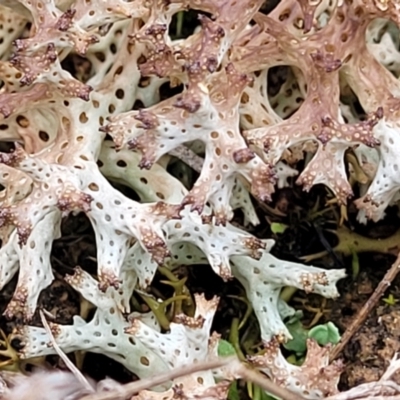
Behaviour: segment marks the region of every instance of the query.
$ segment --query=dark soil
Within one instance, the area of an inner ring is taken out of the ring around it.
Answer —
[[[394,297],[394,304],[387,304],[382,298],[377,307],[372,311],[368,318],[346,347],[342,355],[346,365],[346,372],[342,375],[341,384],[343,388],[350,388],[365,382],[377,381],[388,366],[395,353],[400,350],[400,302],[400,276],[398,276],[385,294],[384,299],[390,294]],[[334,322],[342,331],[346,329],[354,317],[370,296],[395,258],[369,254],[365,256],[363,269],[356,280],[348,279],[339,286],[342,294],[338,301],[332,302],[331,313],[325,317]]]

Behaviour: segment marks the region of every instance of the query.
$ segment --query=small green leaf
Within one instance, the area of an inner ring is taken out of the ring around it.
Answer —
[[[288,225],[280,223],[271,223],[270,227],[272,232],[272,233],[276,234],[280,234],[285,232],[285,231],[288,227]]]
[[[394,294],[390,293],[387,298],[383,298],[382,301],[383,301],[387,304],[391,306],[395,305],[398,301],[393,295]]]
[[[233,381],[229,388],[228,395],[228,400],[240,400],[240,397],[239,392],[237,386],[237,381]]]
[[[301,354],[305,352],[307,348],[306,346],[306,342],[308,335],[308,331],[304,329],[302,323],[298,320],[294,322],[286,325],[293,339],[289,341],[283,345],[286,349],[294,352],[297,354]]]
[[[336,344],[339,342],[341,337],[338,328],[331,322],[326,323],[326,324],[313,327],[308,333],[308,337],[315,339],[319,345],[325,346],[329,343]]]
[[[221,339],[219,340],[218,349],[218,355],[221,356],[229,356],[237,354],[232,344],[225,340]]]
[[[277,400],[277,398],[271,395],[266,392],[262,391],[261,394],[261,400]]]

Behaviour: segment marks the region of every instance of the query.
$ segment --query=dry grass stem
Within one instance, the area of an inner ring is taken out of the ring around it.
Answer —
[[[55,340],[50,327],[46,320],[46,319],[42,310],[39,310],[41,321],[50,339],[52,346],[71,372],[82,385],[84,388],[90,392],[95,392],[94,389],[83,375],[62,350],[58,345]]]

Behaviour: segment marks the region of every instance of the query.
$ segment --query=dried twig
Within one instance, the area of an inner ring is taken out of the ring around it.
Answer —
[[[300,395],[294,393],[285,388],[278,385],[259,372],[253,369],[248,368],[244,364],[237,361],[237,371],[238,375],[245,380],[253,383],[259,386],[267,392],[278,398],[282,400],[304,400],[304,397]]]
[[[201,371],[225,367],[229,369],[229,372],[241,377],[256,384],[273,395],[285,400],[305,400],[302,396],[297,395],[284,388],[280,387],[276,384],[260,373],[247,367],[243,364],[235,357],[228,357],[219,360],[195,364],[172,370],[154,377],[144,379],[124,385],[117,390],[104,393],[91,394],[84,397],[80,400],[113,400],[117,397],[129,398],[135,394],[174,379]]]
[[[232,362],[232,358],[230,357],[226,359],[220,359],[215,361],[200,363],[175,369],[156,376],[129,383],[122,386],[122,391],[110,391],[106,393],[91,394],[82,398],[81,400],[114,400],[116,396],[120,396],[123,392],[123,396],[128,398],[138,392],[149,389],[149,388],[160,385],[166,382],[183,376],[202,371],[212,369],[220,368],[227,365]]]
[[[335,360],[353,336],[358,330],[366,319],[367,317],[374,308],[386,290],[391,284],[397,275],[399,271],[400,267],[400,252],[398,257],[379,284],[371,296],[358,313],[351,324],[346,330],[343,335],[339,343],[332,351],[330,357],[330,361]]]
[[[374,398],[381,396],[385,391],[388,387],[384,383],[374,382],[368,382],[355,387],[347,391],[343,392],[328,397],[324,400],[351,400],[356,399],[358,400]]]
[[[170,151],[169,150],[169,154],[179,159],[184,162],[189,166],[195,171],[199,173],[201,173],[202,168],[204,163],[204,159],[198,155],[186,146],[184,145],[179,145],[174,149]]]

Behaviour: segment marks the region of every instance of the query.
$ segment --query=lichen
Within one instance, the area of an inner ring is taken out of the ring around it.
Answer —
[[[251,199],[269,203],[276,188],[285,187],[292,178],[307,191],[319,184],[325,185],[343,206],[356,192],[361,194],[354,202],[361,221],[382,219],[386,208],[399,198],[400,181],[398,172],[400,75],[398,43],[391,32],[400,22],[397,2],[368,0],[344,2],[282,0],[268,15],[258,12],[264,1],[206,0],[132,0],[93,0],[74,2],[67,0],[1,0],[0,11],[0,141],[14,143],[14,151],[0,153],[0,184],[5,187],[0,196],[0,289],[19,272],[17,287],[5,313],[8,318],[18,317],[29,323],[35,312],[40,293],[54,280],[50,255],[53,241],[59,238],[62,218],[84,212],[94,229],[97,251],[97,279],[80,269],[65,280],[97,308],[90,322],[76,316],[72,325],[51,325],[56,340],[64,351],[84,350],[102,353],[118,361],[141,378],[208,357],[215,349],[216,334],[210,331],[216,303],[197,296],[196,316],[181,316],[162,334],[153,314],[129,315],[132,292],[150,286],[158,267],[208,265],[225,281],[235,278],[242,284],[254,309],[272,368],[265,356],[251,359],[276,381],[311,399],[336,392],[339,367],[327,364],[327,351],[309,343],[309,355],[301,369],[286,364],[277,343],[291,338],[283,319],[294,311],[278,297],[283,287],[290,286],[327,297],[337,297],[336,282],[345,276],[344,270],[329,270],[278,259],[270,254],[274,240],[257,238],[232,222],[235,210],[241,209],[246,226],[260,222]],[[219,399],[226,398],[226,383],[216,384],[211,372],[174,383],[162,399],[175,395]],[[169,172],[170,153],[178,150],[187,158],[189,148],[201,161],[196,182],[188,189]],[[24,344],[20,356],[27,358],[54,353],[42,328],[25,325],[16,332]],[[169,26],[175,14],[194,9],[199,15],[198,27],[187,38],[172,38]],[[268,72],[277,66],[293,67],[272,96],[268,87]],[[352,105],[342,101],[353,92],[366,114],[360,117]],[[71,75],[64,63],[72,54],[84,60]],[[115,181],[134,190],[140,200],[131,199],[112,185]],[[161,88],[166,82],[179,93],[163,98]],[[146,391],[136,398],[160,398]],[[324,373],[324,382],[316,382],[319,373]],[[363,176],[354,183],[348,176]],[[349,151],[355,154],[350,164]]]

